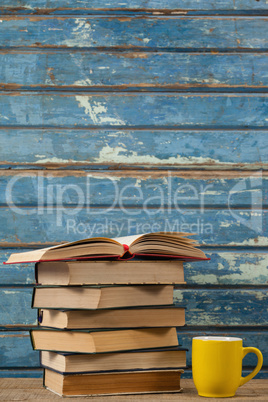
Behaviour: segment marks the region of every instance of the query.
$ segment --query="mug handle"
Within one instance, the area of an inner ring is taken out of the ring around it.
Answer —
[[[254,377],[260,370],[262,366],[263,362],[263,356],[260,350],[256,348],[252,347],[245,347],[244,349],[243,347],[243,352],[242,359],[249,353],[254,353],[257,355],[258,361],[256,366],[252,372],[248,375],[245,377],[241,377],[239,386],[241,386],[243,385]]]

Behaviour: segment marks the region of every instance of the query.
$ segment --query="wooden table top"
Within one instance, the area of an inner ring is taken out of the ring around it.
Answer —
[[[81,400],[90,399],[91,401],[102,402],[117,401],[121,402],[148,401],[152,402],[157,401],[186,401],[207,400],[224,402],[228,400],[248,402],[246,401],[268,401],[268,380],[252,380],[237,390],[235,398],[207,398],[199,397],[197,393],[192,380],[182,378],[181,383],[184,392],[172,394],[158,394],[136,395],[109,396],[105,397],[83,397],[75,398],[76,402]],[[42,383],[42,379],[30,378],[0,378],[0,401],[18,401],[45,400],[47,401],[60,399],[60,397],[53,393],[43,388]]]

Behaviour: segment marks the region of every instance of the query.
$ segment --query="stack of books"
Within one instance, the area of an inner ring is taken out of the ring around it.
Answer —
[[[173,284],[184,284],[183,259],[207,259],[203,252],[194,246],[193,240],[186,238],[184,234],[155,234],[124,238],[124,244],[111,239],[97,238],[30,252],[11,255],[8,263],[17,262],[36,261],[36,279],[37,285],[34,289],[32,307],[38,309],[38,318],[39,326],[31,331],[33,349],[41,351],[41,363],[44,368],[44,387],[63,396],[131,394],[181,391],[180,376],[186,364],[186,350],[179,345],[176,328],[185,325],[185,311],[183,307],[174,307],[173,302]],[[135,254],[136,259],[127,259]]]

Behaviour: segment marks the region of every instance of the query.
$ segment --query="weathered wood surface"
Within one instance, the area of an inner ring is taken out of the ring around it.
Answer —
[[[234,286],[257,285],[266,285],[268,274],[268,257],[266,252],[252,252],[251,248],[240,251],[231,249],[223,250],[206,251],[206,255],[212,259],[209,262],[205,261],[193,262],[184,264],[185,281],[190,285],[230,285]],[[11,253],[30,251],[28,249],[18,248],[16,249],[0,249],[0,281],[1,285],[31,285],[35,283],[34,270],[34,264],[18,264],[6,265],[2,264],[7,260]]]
[[[13,367],[24,368],[26,367],[31,368],[36,367],[40,367],[39,352],[33,350],[31,343],[30,337],[28,331],[1,331],[0,334],[1,351],[0,358],[0,368],[9,368]]]
[[[85,89],[89,90],[100,89],[122,90],[141,89],[162,90],[166,89],[175,90],[199,89],[226,90],[240,90],[245,92],[252,90],[265,90],[268,86],[268,78],[266,73],[268,61],[267,54],[261,54],[257,53],[251,54],[236,53],[232,54],[189,53],[149,52],[100,52],[62,51],[31,51],[18,51],[0,51],[0,64],[5,66],[0,72],[0,89],[7,89]]]
[[[232,210],[224,209],[206,209],[202,211],[195,209],[172,210],[159,208],[152,208],[147,210],[124,207],[120,209],[107,206],[107,208],[81,207],[77,205],[70,207],[59,206],[56,210],[54,207],[40,208],[37,214],[37,207],[25,207],[10,205],[10,208],[0,207],[0,217],[2,224],[0,228],[1,246],[18,245],[28,243],[34,245],[50,244],[66,241],[73,241],[88,237],[97,236],[116,237],[153,231],[183,231],[197,233],[196,239],[203,245],[240,246],[267,246],[267,210],[258,211],[245,209],[241,210],[237,209]]]
[[[199,49],[236,50],[267,50],[267,43],[268,33],[266,28],[268,19],[264,17],[253,18],[241,17],[184,17],[179,16],[145,17],[111,17],[70,17],[66,16],[60,17],[38,16],[2,16],[0,26],[1,48],[19,47],[48,48],[52,47],[57,48],[61,47],[70,48],[78,47],[94,49],[98,48],[145,49],[190,49],[195,50]]]
[[[0,281],[1,285],[31,285],[35,284],[34,264],[24,264],[6,265],[2,264],[7,260],[11,253],[16,252],[30,251],[32,249],[0,249]]]
[[[179,307],[186,307],[186,324],[193,326],[238,326],[245,325],[257,327],[267,325],[268,319],[268,311],[266,302],[267,296],[267,288],[261,288],[255,289],[230,289],[226,288],[222,289],[178,289],[174,290],[174,303]],[[0,288],[0,304],[1,308],[0,315],[0,326],[10,326],[37,325],[37,309],[31,309],[32,292],[32,288],[7,287],[5,288]]]
[[[40,367],[39,352],[32,349],[30,338],[28,331],[4,331],[0,333],[1,347],[3,352],[0,356],[0,368],[22,368],[26,367],[31,368],[36,368]],[[268,332],[258,330],[251,331],[247,329],[230,329],[226,328],[222,329],[216,328],[211,328],[207,330],[197,328],[190,330],[186,328],[182,328],[178,330],[178,335],[179,343],[188,348],[187,357],[187,365],[191,366],[191,348],[192,338],[195,336],[214,335],[219,336],[228,336],[239,337],[243,339],[243,344],[245,347],[249,346],[253,346],[258,348],[262,351],[264,359],[264,367],[268,367],[268,354],[267,350]],[[245,358],[243,363],[243,367],[256,365],[256,357],[252,354],[248,354]]]
[[[0,95],[0,106],[1,110],[0,125],[7,127],[17,126],[34,127],[40,126],[49,128],[54,127],[96,127],[100,126],[107,127],[157,127],[162,128],[169,127],[192,128],[196,127],[205,128],[263,128],[268,127],[267,113],[268,109],[268,94],[189,94],[158,93],[134,94],[125,93],[101,94],[97,93],[89,95],[82,93],[25,93],[10,92]]]
[[[196,168],[211,169],[242,169],[246,170],[263,169],[268,169],[268,131],[233,130],[179,130],[173,129],[167,130],[159,128],[150,130],[102,129],[89,130],[65,129],[5,129],[0,130],[1,138],[1,151],[2,159],[0,163],[1,168],[21,168],[30,166],[42,168],[48,166],[63,168],[105,169],[129,167],[158,169],[160,175],[160,168],[172,168],[180,167],[184,169]],[[240,170],[238,175],[243,175]],[[1,180],[5,181],[3,175]],[[78,124],[82,124],[79,119]]]
[[[1,395],[5,401],[32,400],[30,401],[43,400],[60,400],[61,397],[43,388],[42,380],[38,378],[32,379],[21,378],[11,379],[4,378],[0,380],[0,389]],[[193,381],[185,378],[185,374],[182,374],[181,385],[184,390],[180,393],[167,393],[140,395],[120,395],[105,397],[100,396],[90,397],[90,400],[95,402],[120,401],[148,401],[152,402],[159,401],[184,401],[201,401],[205,399],[198,396]],[[245,402],[245,400],[252,401],[266,401],[267,399],[268,385],[266,380],[254,379],[253,380],[241,387],[239,387],[236,393],[235,400]],[[75,401],[89,400],[89,397],[76,397]],[[215,398],[212,400],[221,402],[222,398]],[[225,398],[226,401],[231,401],[235,398]]]
[[[179,230],[195,232],[211,262],[185,263],[185,276],[188,286],[174,290],[174,299],[177,305],[186,305],[187,327],[178,329],[180,343],[189,348],[187,364],[191,364],[191,337],[199,335],[210,334],[238,336],[244,339],[244,346],[257,346],[264,352],[264,366],[268,367],[267,296],[267,175],[241,171],[267,168],[267,75],[267,2],[246,0],[160,1],[127,0],[123,3],[91,0],[58,1],[54,3],[47,0],[2,0],[0,7],[0,20],[1,49],[0,54],[0,89],[4,90],[0,98],[1,153],[0,216],[1,246],[14,248],[1,249],[0,264],[13,251],[97,235],[119,236],[154,230]],[[40,376],[38,352],[32,350],[27,329],[36,323],[36,310],[30,309],[34,276],[34,264],[0,266],[0,317],[1,333],[0,376]],[[47,399],[47,392],[38,390],[32,382],[22,398]],[[12,401],[14,384],[0,382],[0,399]],[[243,365],[253,367],[256,361],[254,355],[248,355]],[[245,392],[243,401],[253,394]],[[88,191],[86,179],[90,181],[90,195]],[[11,173],[3,170],[8,168],[15,169]],[[176,172],[178,167],[187,171]]]
[[[88,0],[57,0],[56,4],[46,0],[12,0],[12,5],[9,0],[2,0],[0,9],[2,13],[12,13],[54,14],[70,14],[96,12],[105,11],[107,14],[109,11],[124,12],[128,10],[143,11],[153,11],[160,10],[173,13],[177,11],[178,13],[199,12],[206,10],[210,12],[220,13],[221,11],[236,12],[246,11],[254,13],[260,10],[268,10],[267,2],[263,0],[254,1],[250,0],[220,0],[205,0],[198,2],[191,0],[166,0],[162,1],[156,0],[151,0],[147,1],[141,0],[128,0],[121,3],[115,0],[105,1],[107,0],[93,0],[89,2]]]
[[[37,310],[31,309],[32,294],[33,290],[32,287],[28,287],[20,288],[11,287],[9,288],[0,288],[1,299],[0,302],[0,326],[4,327],[8,327],[13,326],[36,325],[37,323]]]
[[[204,326],[223,325],[229,326],[242,325],[254,326],[268,325],[267,288],[250,290],[248,289],[230,289],[226,288],[222,289],[178,289],[174,291],[174,301],[177,306],[186,306],[186,325]]]
[[[211,259],[209,263],[203,262],[185,264],[185,279],[188,285],[202,285],[206,286],[213,285],[234,285],[238,286],[245,285],[267,285],[268,271],[268,257],[267,253],[252,253],[250,249],[239,252],[239,253],[233,250],[229,252],[220,251],[218,252],[205,252]]]
[[[211,172],[198,171],[194,172],[174,171],[143,172],[139,171],[100,172],[68,171],[29,171],[21,172],[21,171],[0,171],[0,205],[45,206],[62,206],[101,207],[108,206],[121,208],[123,215],[125,206],[140,208],[144,207],[145,210],[162,207],[163,209],[174,208],[178,210],[182,207],[196,207],[202,214],[203,208],[260,208],[268,205],[268,176],[267,172]]]

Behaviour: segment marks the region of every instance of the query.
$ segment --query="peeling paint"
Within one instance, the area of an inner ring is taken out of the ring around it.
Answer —
[[[190,264],[186,266],[185,272],[187,281],[192,284],[206,284],[215,285],[224,284],[233,285],[244,284],[248,285],[261,284],[266,285],[268,281],[268,255],[264,253],[263,254],[257,253],[242,253],[218,252],[215,256],[212,252],[211,256],[212,260],[206,267],[201,264],[199,270]]]
[[[105,113],[108,109],[100,102],[92,101],[92,97],[80,96],[76,96],[75,98],[78,102],[80,107],[85,109],[85,113],[90,116],[94,124],[97,124],[99,121],[98,115],[101,113]]]
[[[93,85],[92,82],[93,81],[88,78],[84,79],[78,80],[77,79],[74,83],[75,86],[86,86],[90,85],[89,86]]]
[[[141,179],[136,179],[136,181],[134,185],[134,187],[141,187]]]
[[[19,292],[15,291],[3,290],[3,293],[6,294],[16,294]]]
[[[92,46],[93,42],[92,35],[94,31],[92,28],[91,23],[85,18],[76,18],[75,21],[76,26],[73,28],[72,33],[69,38],[62,41],[63,45],[65,45],[69,47],[74,47],[79,46],[79,42],[84,43],[86,43],[88,47]]]
[[[143,42],[147,44],[148,43],[152,40],[148,38],[144,38],[143,41]]]
[[[95,174],[87,173],[87,178],[91,178],[96,179],[96,177],[101,180],[105,180],[120,181],[121,179],[121,177],[120,176],[116,176],[112,175],[112,176],[108,173],[97,173],[97,175]]]
[[[266,246],[268,245],[268,241],[267,237],[263,236],[256,236],[256,238],[252,239],[247,239],[241,242],[240,240],[239,245],[257,246]],[[229,245],[237,245],[237,242],[230,242]]]
[[[205,192],[201,192],[198,194],[203,195],[221,195],[221,193],[217,191],[213,191],[207,190]]]
[[[220,227],[228,227],[232,226],[232,222],[221,222],[220,225]]]
[[[94,163],[103,163],[109,161],[113,161],[118,163],[149,164],[191,164],[195,163],[200,164],[228,164],[233,164],[230,162],[223,162],[209,158],[189,156],[190,157],[185,157],[178,155],[175,157],[166,158],[161,159],[153,155],[140,155],[135,151],[130,151],[124,148],[117,146],[113,148],[109,145],[105,145],[99,154],[99,157],[94,159]],[[91,111],[87,105],[88,103],[83,98],[83,105],[91,114]],[[95,113],[93,113],[94,120],[96,118]],[[102,122],[106,121],[102,117]],[[106,119],[109,121],[109,118]]]
[[[120,118],[112,116],[106,115],[107,111],[107,107],[103,104],[105,103],[99,101],[93,100],[93,98],[89,96],[80,96],[78,95],[74,97],[77,101],[80,107],[85,109],[85,113],[90,116],[91,119],[94,124],[102,124],[107,123],[111,125],[125,125],[125,124]]]
[[[174,299],[176,302],[177,303],[182,303],[184,300],[183,293],[179,290],[174,290]]]
[[[263,301],[263,300],[267,301],[267,293],[265,294],[262,292],[260,292],[256,291],[255,293],[255,297],[259,300]]]
[[[52,163],[59,164],[63,164],[70,163],[70,160],[63,159],[55,157],[50,157],[52,158],[45,158],[37,160],[33,163],[37,164]],[[38,157],[43,157],[43,155],[35,155]]]

